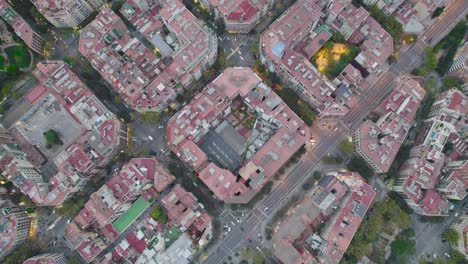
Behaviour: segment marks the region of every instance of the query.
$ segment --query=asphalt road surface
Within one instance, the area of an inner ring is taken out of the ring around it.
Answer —
[[[420,64],[424,48],[429,44],[434,45],[453,28],[460,19],[464,18],[468,12],[468,0],[456,0],[446,7],[443,15],[429,27],[419,40],[410,47],[402,51],[398,62],[392,65],[386,73],[382,74],[374,85],[370,87],[366,96],[361,98],[359,103],[349,114],[344,117],[343,122],[336,125],[337,129],[319,141],[314,148],[306,153],[301,161],[296,164],[284,181],[274,187],[270,194],[258,203],[238,226],[233,227],[231,232],[210,249],[208,257],[203,262],[207,264],[221,264],[226,257],[239,250],[242,245],[247,244],[252,236],[259,232],[260,224],[265,221],[267,217],[275,213],[275,206],[280,205],[304,179],[314,171],[314,167],[318,164],[321,158],[334,148],[341,138],[359,126],[368,113],[374,108],[396,87],[398,78],[407,74],[414,68]]]

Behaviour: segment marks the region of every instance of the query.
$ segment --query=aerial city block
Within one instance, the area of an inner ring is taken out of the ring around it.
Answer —
[[[468,0],[0,0],[0,263],[11,264],[367,264],[468,264]]]

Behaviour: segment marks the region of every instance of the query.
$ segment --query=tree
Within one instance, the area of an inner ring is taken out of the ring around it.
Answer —
[[[441,6],[443,7],[440,7],[436,8],[431,17],[432,19],[436,18],[442,14],[445,8],[446,7]]]
[[[27,240],[17,247],[11,254],[4,258],[2,263],[7,264],[12,264],[23,263],[26,259],[35,255],[39,253],[38,252],[37,248],[32,245],[34,244],[30,241],[32,240]]]
[[[344,36],[338,31],[337,31],[333,33],[330,39],[332,42],[339,43],[345,43],[346,41]]]
[[[429,73],[427,71],[424,67],[420,67],[415,69],[411,72],[412,75],[421,76],[425,76]]]
[[[142,119],[145,123],[154,125],[158,124],[160,117],[160,115],[158,113],[154,112],[146,112],[142,115]]]
[[[401,23],[393,16],[388,16],[384,13],[382,9],[381,9],[375,5],[369,5],[371,6],[366,6],[366,8],[375,20],[379,22],[382,26],[392,37],[395,43],[399,42],[403,33],[403,27]]]
[[[343,162],[343,158],[339,156],[325,156],[322,158],[322,162],[326,164],[341,164]]]
[[[467,263],[464,255],[457,250],[453,248],[452,247],[449,251],[449,255],[452,257],[448,259],[447,264],[465,264]]]
[[[253,264],[262,264],[264,263],[264,259],[262,255],[261,256],[260,252],[256,251],[256,252],[253,257]]]
[[[454,147],[453,143],[451,142],[447,142],[444,147],[443,149],[443,153],[445,154],[449,154],[453,151]]]
[[[81,263],[79,259],[75,256],[70,256],[72,257],[68,258],[68,264],[79,264]]]
[[[51,129],[43,133],[44,138],[45,138],[48,149],[54,145],[63,145],[63,141],[60,138],[59,134],[54,130]]]
[[[250,44],[249,50],[253,56],[257,56],[257,55],[259,51],[259,47],[257,43],[258,42],[254,42],[251,46]]]
[[[155,50],[155,56],[156,54],[157,58],[161,59],[163,56],[160,50],[158,49]]]
[[[353,156],[353,157],[348,164],[347,167],[350,171],[355,171],[365,178],[369,178],[373,176],[374,175],[374,171],[367,165],[366,161],[359,157],[355,156]]]
[[[405,239],[400,235],[398,235],[396,239],[391,243],[392,254],[400,255],[409,254],[414,254],[415,250],[415,240],[411,239]]]
[[[445,51],[439,60],[437,67],[437,71],[440,75],[444,75],[448,70],[453,63],[453,59],[457,52],[458,48],[464,39],[468,27],[468,23],[466,23],[466,20],[462,20],[462,21],[458,23],[452,31],[448,34],[446,36],[443,40],[438,43],[434,49],[437,50],[443,48]]]
[[[57,208],[56,211],[59,215],[64,215],[68,217],[73,218],[79,213],[84,206],[88,199],[88,197],[85,192],[80,192],[75,195],[75,196],[68,200],[63,203],[61,207]]]
[[[351,139],[349,138],[344,138],[340,143],[340,150],[343,152],[348,154],[353,152],[353,144]]]
[[[411,238],[415,237],[416,234],[413,228],[408,228],[410,229],[407,229],[402,232],[407,238]]]
[[[444,76],[443,82],[444,86],[449,89],[452,88],[460,88],[461,84],[461,81],[455,77],[450,76],[446,76],[445,78]]]
[[[424,83],[424,87],[427,92],[431,92],[436,88],[437,84],[437,80],[433,78],[431,78],[427,79]]]
[[[308,190],[315,185],[315,182],[319,180],[321,177],[321,173],[318,171],[314,171],[313,175],[309,176],[309,177],[306,181],[302,186],[303,190]]]
[[[443,238],[450,243],[454,243],[458,242],[459,239],[459,235],[457,231],[451,228],[450,228],[446,230],[442,235]]]
[[[14,77],[18,75],[20,71],[19,70],[18,66],[15,64],[10,64],[6,66],[6,70],[7,74],[11,77]]]
[[[69,65],[70,65],[71,68],[74,68],[76,65],[77,64],[75,59],[71,57],[65,57],[64,56],[63,61]]]
[[[438,60],[436,54],[436,53],[432,48],[428,47],[424,49],[425,57],[425,58],[423,62],[424,67],[428,70],[431,71],[435,70],[437,68]]]
[[[159,207],[157,207],[153,210],[152,210],[150,214],[151,214],[152,218],[155,220],[159,220],[160,218],[164,213],[161,207],[157,206]]]
[[[411,209],[403,198],[397,192],[393,191],[389,191],[387,194],[390,199],[394,200],[397,205],[405,212],[408,214],[412,214],[413,213],[413,209]]]

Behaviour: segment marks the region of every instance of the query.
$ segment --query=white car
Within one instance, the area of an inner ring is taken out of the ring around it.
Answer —
[[[148,139],[152,141],[154,140],[152,136],[148,136]]]

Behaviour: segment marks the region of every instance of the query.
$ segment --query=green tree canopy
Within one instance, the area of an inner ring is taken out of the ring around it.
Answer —
[[[446,76],[445,78],[444,76],[443,82],[444,86],[448,89],[453,88],[460,88],[461,84],[461,81],[455,77],[450,76]]]
[[[163,223],[161,224],[166,224],[168,220],[167,216],[164,211],[163,211],[161,207],[157,206],[159,207],[157,207],[150,212],[152,213],[150,213],[153,219],[157,221]]]
[[[351,139],[345,138],[340,143],[340,150],[343,152],[348,154],[353,152],[353,143]]]
[[[153,124],[154,125],[158,124],[160,117],[161,116],[157,113],[155,112],[146,112],[142,115],[142,119],[145,123],[149,124]]]
[[[51,146],[54,145],[63,145],[63,143],[61,139],[60,138],[59,134],[54,130],[50,129],[43,134],[46,141],[47,145]]]
[[[438,60],[436,54],[436,53],[432,48],[428,47],[424,49],[425,57],[423,63],[424,66],[427,70],[432,71],[436,69],[437,68]]]
[[[442,235],[442,237],[450,243],[454,243],[458,242],[459,238],[459,235],[457,231],[451,228],[448,228]]]
[[[427,79],[424,83],[424,87],[426,91],[430,92],[434,90],[437,86],[437,80],[433,78],[431,78]]]

